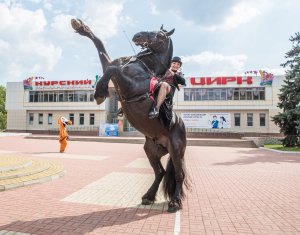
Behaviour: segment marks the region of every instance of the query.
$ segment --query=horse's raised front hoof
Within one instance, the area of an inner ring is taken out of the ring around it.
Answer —
[[[92,32],[88,26],[83,23],[80,19],[71,19],[71,25],[74,30],[81,35],[85,36],[89,36],[93,38],[94,38],[94,36]]]
[[[77,31],[78,29],[79,31],[80,27],[82,27],[82,21],[75,19],[71,19],[71,25],[73,29]]]
[[[181,207],[179,203],[175,201],[170,201],[168,204],[168,212],[173,213],[174,213],[181,209]]]
[[[152,200],[150,200],[146,198],[142,198],[142,203],[140,204],[145,205],[150,205],[154,203],[154,201]]]

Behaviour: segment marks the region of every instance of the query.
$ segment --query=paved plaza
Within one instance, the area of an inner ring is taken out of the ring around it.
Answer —
[[[59,144],[57,140],[45,140],[27,139],[21,136],[0,137],[0,155],[10,156],[14,159],[21,157],[36,159],[44,159],[64,167],[64,176],[49,181],[8,190],[0,192],[0,234],[37,234],[41,235],[64,234],[164,234],[225,234],[229,235],[240,234],[300,234],[300,154],[284,154],[256,148],[243,148],[188,146],[185,155],[187,169],[192,187],[183,203],[183,209],[176,213],[167,213],[167,202],[160,192],[154,205],[141,206],[141,198],[152,182],[154,175],[141,144],[109,143],[100,142],[70,141],[64,154],[59,153]],[[167,155],[162,161],[166,165]]]

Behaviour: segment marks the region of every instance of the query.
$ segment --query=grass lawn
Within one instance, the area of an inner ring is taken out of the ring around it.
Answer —
[[[276,150],[287,151],[291,151],[300,152],[300,147],[283,147],[283,145],[279,144],[271,144],[273,145],[269,144],[271,145],[264,145],[265,148],[275,149]]]

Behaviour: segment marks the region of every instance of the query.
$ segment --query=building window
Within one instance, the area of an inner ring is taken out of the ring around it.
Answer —
[[[94,101],[94,92],[90,92],[89,97],[90,97],[89,101],[92,102]]]
[[[54,93],[49,93],[49,102],[55,102],[54,97]]]
[[[263,87],[253,87],[249,88],[185,88],[184,91],[184,101],[202,101],[213,100],[211,101],[218,100],[246,100],[250,101],[255,100],[265,100],[265,88]]]
[[[38,124],[41,125],[43,124],[43,113],[39,113],[38,116]]]
[[[246,89],[240,89],[240,98],[238,99],[242,100],[245,100],[246,98]]]
[[[253,90],[251,89],[247,89],[247,100],[253,100]]]
[[[48,115],[48,125],[52,125],[53,121],[53,115],[54,114],[50,113]]]
[[[78,102],[87,102],[87,93],[85,92],[80,92],[79,90],[78,97]]]
[[[240,126],[240,113],[234,113],[234,120],[235,126]]]
[[[84,91],[80,91],[74,90],[76,91],[30,91],[29,94],[29,102],[94,102],[93,91],[88,91],[90,90]]]
[[[39,102],[48,102],[49,100],[49,95],[46,91],[44,94],[44,100],[42,101],[43,100],[39,100]]]
[[[29,113],[29,125],[33,125],[34,121],[34,114],[33,113]]]
[[[239,93],[240,95],[240,89],[238,88],[234,88],[234,100],[240,100],[240,98]]]
[[[39,93],[41,92],[35,92],[34,96],[33,97],[33,102],[39,102]]]
[[[253,113],[247,113],[247,126],[253,126]]]
[[[68,102],[74,102],[74,93],[73,92],[69,92],[68,95]]]
[[[79,125],[84,125],[84,115],[85,114],[81,113],[79,115]]]
[[[72,121],[72,125],[74,125],[74,113],[69,113],[69,120]]]
[[[265,113],[261,113],[259,114],[260,120],[260,126],[266,126],[266,114]]]
[[[95,114],[94,113],[90,113],[90,125],[94,125],[95,123]]]

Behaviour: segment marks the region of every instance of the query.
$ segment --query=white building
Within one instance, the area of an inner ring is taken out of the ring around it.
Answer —
[[[284,76],[276,76],[268,81],[262,81],[260,76],[234,76],[230,77],[192,77],[186,78],[187,86],[182,88],[174,95],[174,109],[183,119],[188,131],[199,132],[215,132],[242,133],[246,135],[267,135],[280,133],[278,127],[271,121],[271,117],[275,115],[280,111],[277,106],[279,90],[283,82]],[[72,120],[74,124],[68,130],[86,134],[98,135],[99,125],[109,122],[119,122],[116,114],[118,103],[112,85],[110,89],[113,96],[100,106],[95,103],[93,96],[95,80],[72,80],[50,81],[34,79],[28,79],[22,82],[7,82],[6,108],[7,112],[7,131],[42,133],[49,133],[58,129],[57,122],[58,117],[62,115]],[[124,119],[124,131],[131,130],[130,124]]]

